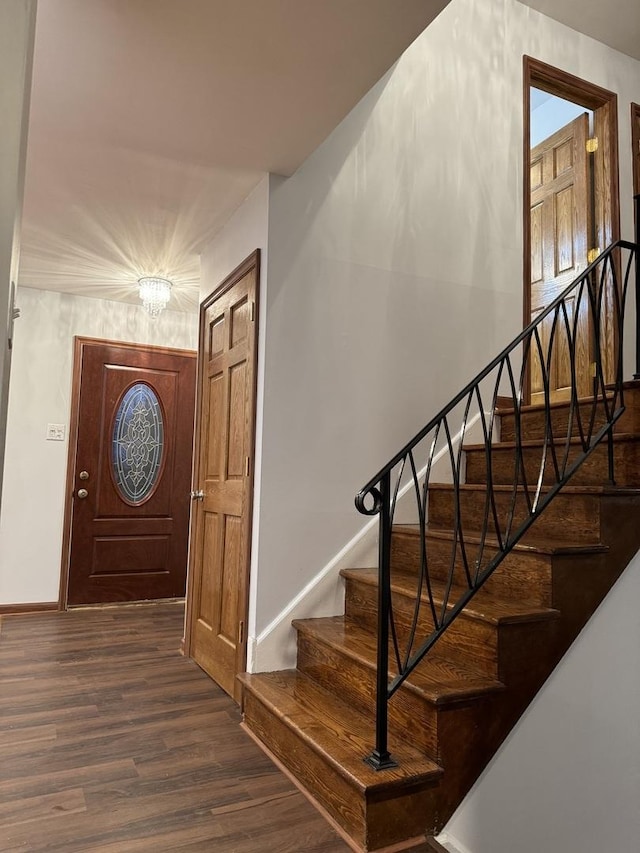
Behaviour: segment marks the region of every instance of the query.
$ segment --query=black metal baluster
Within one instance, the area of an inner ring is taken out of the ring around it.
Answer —
[[[626,300],[634,273],[638,307],[636,322],[640,331],[640,195],[635,198],[637,213],[636,244],[621,240],[609,247],[485,368],[382,469],[356,497],[356,508],[365,515],[379,515],[378,657],[375,749],[365,760],[377,770],[397,766],[388,751],[388,702],[421,661],[582,463],[605,438],[609,442],[610,476],[613,480],[612,432],[615,422],[624,412],[623,383],[623,338]],[[410,471],[419,514],[420,566],[415,608],[403,661],[395,632],[390,570],[391,541],[394,512],[407,463]],[[426,543],[429,483],[434,462],[447,452],[452,473],[454,510],[452,552],[441,613],[437,614],[427,562]],[[466,543],[472,539],[461,510],[460,495],[463,477],[462,448],[467,432],[471,402],[476,399],[484,441],[487,488],[477,556],[473,572],[468,562]],[[505,532],[501,529],[492,472],[493,453],[492,440],[498,392],[505,369],[513,402],[515,443],[512,491]],[[539,362],[542,384],[542,452],[536,485],[528,485],[525,458],[523,394],[526,371],[536,357]],[[551,352],[565,332],[572,376],[563,459],[555,445],[557,421],[551,399]],[[596,366],[588,424],[578,389],[578,313],[583,301],[592,321]],[[609,378],[608,355],[602,352],[603,322],[609,323],[615,334],[614,377]],[[452,601],[458,547],[468,587]],[[413,450],[433,434],[424,474],[419,473]],[[487,419],[480,390],[496,370],[490,415]],[[492,517],[498,545],[483,567],[484,546]],[[425,589],[433,621],[433,629],[421,623],[420,614]],[[510,359],[518,356],[523,344],[523,356],[518,385]],[[462,430],[455,434],[454,411],[463,404]],[[390,647],[392,637],[398,672],[390,671]],[[441,428],[447,441],[441,452],[435,453]],[[569,448],[576,432],[577,452],[572,461]],[[571,300],[578,305],[571,320],[566,301]],[[542,340],[543,323],[549,331],[546,348]],[[392,493],[391,476],[399,467],[399,474]],[[610,318],[607,309],[609,294],[614,300]],[[640,379],[640,341],[637,366]]]

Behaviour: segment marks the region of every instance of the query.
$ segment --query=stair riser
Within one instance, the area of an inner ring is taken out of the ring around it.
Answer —
[[[640,389],[629,389],[624,392],[625,411],[614,426],[614,433],[640,434]],[[521,439],[539,439],[545,437],[546,427],[546,416],[544,411],[534,409],[521,412]],[[552,434],[559,439],[566,438],[569,422],[569,404],[550,408]],[[500,433],[502,442],[515,440],[515,417],[511,414],[500,414]],[[593,407],[591,403],[581,405],[581,415],[583,430],[588,430]],[[600,403],[596,408],[593,430],[597,431],[607,420],[603,407]],[[577,419],[574,415],[571,434],[578,437],[579,433]]]
[[[349,785],[343,776],[338,773],[281,718],[271,712],[249,691],[244,691],[244,721],[249,728],[313,796],[340,826],[361,846],[365,846],[366,836],[365,804],[359,791]]]
[[[477,595],[490,594],[505,598],[513,597],[519,600],[525,600],[546,607],[552,606],[552,560],[550,556],[520,551],[514,551],[506,557]],[[411,574],[417,574],[420,558],[420,540],[418,535],[395,532],[392,538],[392,571],[396,570]],[[452,542],[427,536],[427,554],[430,577],[436,580],[448,581],[450,569]],[[454,583],[463,587],[467,581],[459,548],[454,569]],[[471,567],[479,557],[479,547],[470,543],[467,547],[467,560]],[[489,547],[482,551],[482,564],[487,565],[497,552]]]
[[[557,619],[534,620],[510,623],[494,624],[466,616],[463,612],[451,625],[436,644],[435,651],[466,666],[472,660],[475,669],[488,677],[510,685],[519,683],[524,675],[527,680],[532,648],[537,648],[539,659],[541,647],[549,645],[550,638],[555,642],[558,630]],[[362,583],[349,579],[346,586],[345,612],[349,618],[373,631],[377,623],[377,589],[368,583]],[[404,595],[394,594],[394,618],[401,648],[409,636],[413,614],[413,602]],[[431,632],[431,621],[419,617],[415,646]]]
[[[498,678],[498,644],[500,640],[498,626],[467,618],[462,614],[449,628],[437,642],[437,650],[454,660],[464,663],[473,660],[477,670],[492,678]],[[377,628],[377,587],[348,579],[346,586],[345,614],[374,632]],[[403,649],[409,638],[414,612],[414,601],[405,595],[393,594],[393,613],[400,646]],[[428,603],[423,600],[418,619],[414,648],[433,631],[433,622],[429,615]]]
[[[536,409],[529,411],[525,410],[521,413],[520,424],[520,440],[544,439],[547,432],[547,419],[544,411]],[[566,438],[569,426],[569,407],[559,406],[550,409],[551,433],[558,441]],[[516,441],[516,418],[511,414],[501,414],[500,419],[500,437],[502,441]],[[607,419],[603,407],[597,406],[593,429],[594,433],[605,424]],[[588,431],[592,411],[591,406],[583,406],[581,412],[582,431]],[[577,415],[573,416],[571,432],[574,437],[578,437],[580,433]]]
[[[368,714],[375,706],[376,684],[374,671],[364,663],[352,659],[348,656],[341,654],[339,650],[314,640],[299,631],[298,638],[298,669],[324,687]],[[437,711],[435,707],[407,689],[401,687],[389,704],[390,731],[401,732],[403,738],[424,751],[427,756],[437,761]]]
[[[640,442],[625,441],[614,444],[614,475],[616,484],[621,486],[640,487]],[[596,448],[575,473],[570,480],[572,485],[601,485],[609,483],[608,445],[606,441]],[[537,482],[542,468],[544,472],[544,483],[550,485],[558,481],[550,448],[547,449],[546,459],[543,463],[543,448],[525,448],[523,454],[527,481],[530,485]],[[491,453],[492,481],[496,484],[511,484],[514,480],[516,468],[516,457],[514,448],[502,448],[494,446]],[[466,459],[466,483],[487,483],[487,462],[485,450],[467,450]],[[572,446],[570,452],[567,468],[583,453],[580,448]],[[556,453],[558,467],[561,472],[564,458],[564,447],[557,446]],[[519,470],[518,482],[522,482],[522,474]]]
[[[569,535],[573,541],[596,544],[600,541],[600,496],[595,494],[559,493],[534,523],[533,528],[536,538],[547,536],[557,541]],[[450,529],[455,527],[455,517],[453,491],[446,489],[429,489],[429,525],[436,529]],[[486,492],[482,490],[460,491],[460,510],[462,530],[472,531],[481,529],[484,523],[485,513]],[[504,535],[511,511],[512,493],[494,491],[496,510],[501,530]],[[519,492],[515,504],[513,531],[530,516],[528,507],[523,496]],[[494,534],[495,528],[489,503],[489,533]]]

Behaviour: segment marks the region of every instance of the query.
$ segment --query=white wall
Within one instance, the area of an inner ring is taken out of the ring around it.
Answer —
[[[353,495],[367,478],[522,326],[522,55],[528,54],[619,93],[621,234],[632,236],[632,194],[629,105],[640,93],[640,63],[568,29],[511,0],[453,0],[435,22],[292,178],[272,188],[269,207],[269,271],[257,612],[257,663],[296,595],[308,589],[364,524],[353,508]],[[637,849],[640,782],[640,679],[638,675],[640,563],[638,558],[447,829],[451,840],[473,853],[618,850],[627,853]],[[292,664],[287,642],[264,657],[269,666]]]
[[[8,391],[11,356],[8,340],[10,325],[10,287],[12,281],[17,281],[21,216],[23,196],[27,133],[35,25],[36,0],[2,0],[0,8],[0,113],[2,124],[0,135],[0,490],[2,485]]]
[[[167,311],[153,321],[141,306],[38,290],[20,288],[17,295],[22,317],[16,321],[8,416],[4,491],[0,527],[0,604],[58,601],[69,426],[74,335],[195,349],[197,342],[197,315]],[[46,441],[47,423],[66,424],[66,441]]]
[[[529,54],[619,92],[623,234],[632,234],[631,175],[628,104],[640,91],[640,64],[511,0],[454,0],[294,176],[272,188],[269,211],[269,279],[256,629],[264,641],[294,596],[310,584],[365,524],[353,507],[353,497],[364,482],[522,327],[522,55]],[[292,663],[284,646],[279,660],[270,657],[269,667]]]
[[[241,263],[256,249],[260,249],[262,254],[261,265],[263,275],[261,279],[261,291],[266,289],[267,247],[268,237],[268,202],[271,183],[279,180],[276,176],[264,176],[224,226],[202,252],[201,259],[200,298],[201,302]]]
[[[471,853],[600,853],[607,851],[634,853],[638,850],[640,834],[640,669],[637,662],[640,645],[640,555],[636,557],[545,686],[447,826],[441,839],[450,850]]]
[[[252,671],[258,585],[258,556],[260,529],[258,524],[261,496],[262,444],[264,394],[264,373],[266,338],[265,334],[266,322],[269,212],[269,195],[272,187],[278,184],[282,179],[276,176],[265,175],[224,227],[204,250],[201,257],[200,297],[202,302],[243,261],[258,248],[261,254],[258,311],[258,370],[257,381],[254,494],[254,517],[253,521],[249,613],[248,618],[248,669]]]
[[[463,99],[453,96],[473,75],[456,52],[446,52],[439,45],[452,26],[440,17],[307,162],[272,194],[270,213],[269,302],[258,628],[262,629],[278,616],[286,590],[296,594],[365,523],[353,506],[354,495],[367,479],[518,329],[521,296],[508,272],[519,264],[518,197],[508,198],[501,188],[506,168],[517,173],[517,128],[506,126],[482,172],[479,147],[490,149],[479,103],[493,105],[503,81],[490,77],[484,99]],[[475,133],[460,132],[464,111]],[[484,328],[484,341],[470,333],[473,325]]]

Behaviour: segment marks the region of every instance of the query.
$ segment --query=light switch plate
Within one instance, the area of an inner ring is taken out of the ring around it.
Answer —
[[[49,423],[47,426],[47,434],[46,436],[47,440],[60,441],[64,441],[65,437],[65,424],[57,424]]]

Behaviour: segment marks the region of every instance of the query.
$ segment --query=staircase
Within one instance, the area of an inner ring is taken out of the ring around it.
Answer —
[[[344,569],[345,615],[294,621],[299,641],[296,670],[243,675],[244,725],[305,790],[358,850],[405,849],[440,831],[574,639],[640,547],[640,382],[621,381],[622,332],[614,385],[607,386],[605,360],[596,334],[596,380],[592,399],[551,402],[544,357],[540,356],[545,404],[520,406],[525,371],[515,383],[514,352],[522,345],[541,354],[541,316],[368,484],[356,500],[361,511],[380,515],[380,569]],[[591,287],[592,328],[602,328],[603,289],[621,266],[611,255],[606,271],[597,275],[597,262],[571,287]],[[546,312],[558,328],[564,325],[566,340],[555,344],[571,351],[580,345],[576,323],[571,328],[562,295]],[[410,524],[394,522],[406,483],[415,493],[418,520]],[[446,433],[443,455],[450,464],[448,483],[435,481],[437,439]],[[469,440],[470,402],[477,401],[484,439],[480,444]],[[456,406],[464,407],[460,446],[452,439],[451,416]],[[419,471],[416,460],[420,442],[430,441],[426,467]],[[481,391],[489,381],[493,414],[487,423]],[[373,754],[373,765],[388,754],[395,765],[378,770],[362,759]],[[616,317],[620,330],[624,320],[624,297]],[[511,395],[498,395],[509,375]],[[363,508],[366,495],[374,500],[372,509]],[[626,293],[630,266],[620,291]],[[575,360],[570,363],[575,386]]]
[[[556,498],[389,702],[389,748],[399,767],[378,773],[362,761],[374,742],[375,708],[378,569],[349,569],[342,572],[346,587],[345,616],[294,621],[298,636],[297,670],[244,675],[244,722],[359,848],[370,851],[439,832],[505,737],[640,546],[640,382],[626,385],[625,412],[615,425],[616,487],[608,486],[606,445],[601,445]],[[397,631],[407,635],[413,618],[421,547],[418,526],[395,525],[392,534],[391,580]],[[432,484],[430,491],[430,518],[427,533],[434,599],[441,602],[446,594],[453,529],[452,485]],[[467,446],[467,484],[462,487],[466,511],[481,518],[485,493],[484,446]],[[512,466],[511,411],[500,411],[503,441],[493,446],[493,479],[509,479]],[[523,411],[524,441],[533,451],[541,445],[539,406]],[[462,568],[458,564],[455,582],[463,586]],[[557,406],[559,418],[568,406]]]

